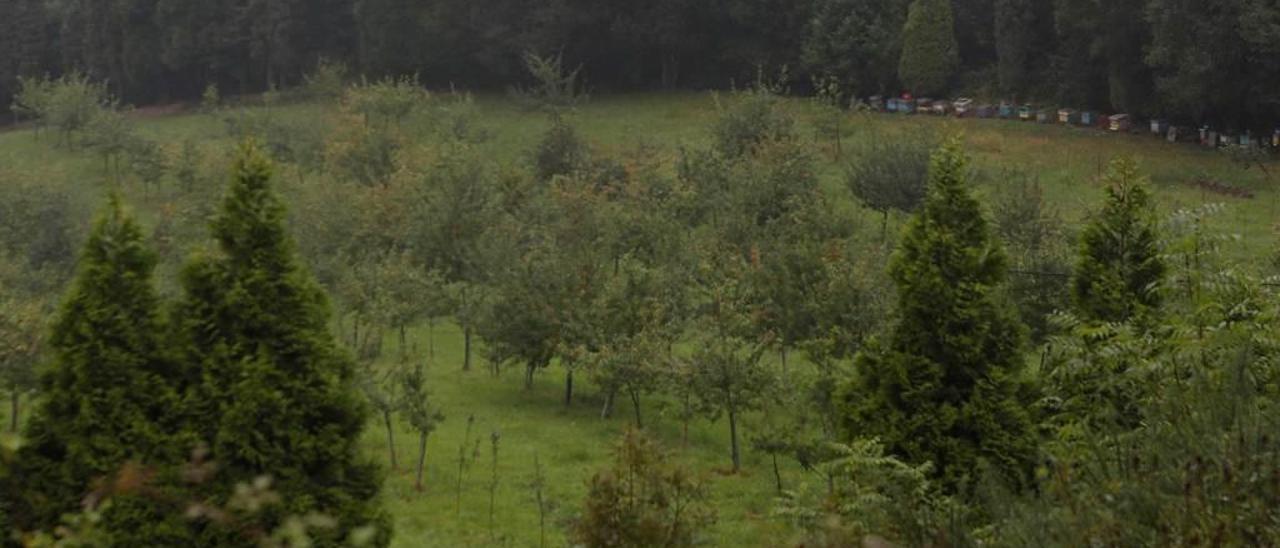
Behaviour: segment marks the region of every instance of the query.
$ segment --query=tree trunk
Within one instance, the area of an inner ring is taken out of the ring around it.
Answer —
[[[567,369],[566,373],[565,390],[564,403],[566,407],[571,406],[573,394],[573,369]]]
[[[740,470],[740,457],[736,419],[736,410],[731,408],[728,413],[731,436],[731,453],[733,468],[731,468],[735,474]]]
[[[835,128],[836,154],[836,161],[839,162],[842,157],[842,146],[841,123],[841,119],[843,116],[843,111],[838,104],[837,106]]]
[[[692,404],[691,395],[686,391],[684,398],[684,411],[681,418],[682,420],[682,448],[687,448],[688,444],[688,432],[690,419],[692,415]]]
[[[783,491],[783,486],[778,464],[778,461],[776,453],[771,454],[772,460],[773,471],[775,476],[776,488],[778,493],[781,494]]]
[[[408,356],[406,329],[405,323],[401,323],[398,327],[399,335],[399,347],[401,358],[404,358]]]
[[[464,352],[463,371],[471,371],[472,355],[472,333],[470,325],[463,325],[464,345]]]
[[[601,411],[601,415],[600,416],[601,420],[605,420],[611,416],[614,399],[616,391],[610,390],[606,395]]]
[[[391,467],[392,470],[398,470],[397,456],[395,446],[391,413],[386,411],[383,412],[385,426],[387,431],[387,438]]]
[[[419,456],[417,468],[415,489],[419,492],[423,492],[423,482],[425,459],[426,453],[427,433],[419,433]]]
[[[21,403],[20,402],[21,392],[17,386],[12,386],[11,405],[11,413],[10,432],[16,434],[18,431],[20,420]]]
[[[635,424],[637,429],[643,429],[642,417],[641,414],[639,393],[633,389],[629,391],[633,406]]]
[[[525,390],[532,390],[533,386],[533,377],[535,368],[533,364],[531,363],[526,365],[525,380]]]
[[[667,53],[662,55],[661,68],[661,77],[663,88],[668,90],[672,89],[678,84],[679,78],[679,59],[677,54]]]
[[[780,348],[780,355],[782,374],[784,378],[787,376],[787,349],[785,345],[781,345]]]

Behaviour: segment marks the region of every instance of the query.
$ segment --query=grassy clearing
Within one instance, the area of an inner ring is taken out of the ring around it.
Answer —
[[[538,512],[532,489],[535,454],[543,465],[551,508],[547,518],[548,546],[565,545],[564,526],[578,511],[591,473],[607,464],[613,441],[631,422],[630,414],[620,405],[611,419],[600,419],[601,397],[590,383],[576,380],[578,390],[573,407],[562,405],[563,370],[555,367],[538,374],[533,391],[523,390],[520,371],[508,371],[495,379],[481,363],[470,373],[461,372],[461,333],[452,325],[442,325],[435,328],[435,359],[426,358],[434,395],[448,417],[428,443],[427,486],[423,493],[415,492],[412,462],[416,457],[417,437],[402,423],[395,430],[400,469],[390,472],[383,494],[396,520],[395,546],[536,546],[539,542]],[[644,402],[647,427],[684,461],[711,479],[720,519],[714,536],[725,546],[772,545],[785,539],[783,530],[769,519],[775,494],[771,473],[760,457],[748,454],[742,475],[724,476],[729,467],[728,432],[723,422],[692,421],[686,448],[681,446],[681,422],[652,398]],[[494,506],[494,538],[489,533],[489,486],[492,476],[490,432],[500,432],[499,483]],[[476,417],[465,451],[469,457],[477,447],[479,456],[464,474],[460,512],[457,501],[458,459],[466,434],[469,413]],[[367,431],[363,447],[383,463],[388,463],[385,431],[376,424]],[[427,330],[416,329],[410,339],[422,355],[429,346]],[[789,466],[786,477],[792,481],[804,472]],[[398,353],[391,340],[387,341],[390,356]]]
[[[575,404],[567,409],[561,401],[563,371],[555,367],[539,374],[533,391],[523,391],[518,371],[492,378],[481,363],[470,373],[460,372],[462,336],[453,325],[439,325],[431,338],[424,326],[410,332],[416,359],[427,360],[431,388],[448,418],[428,443],[426,491],[415,493],[412,466],[418,440],[403,423],[395,431],[400,468],[389,472],[384,495],[397,524],[395,546],[538,546],[538,514],[530,487],[535,454],[543,462],[552,509],[547,522],[548,545],[564,545],[564,525],[576,513],[592,471],[605,465],[612,442],[631,419],[621,407],[612,419],[600,419],[601,396],[580,374]],[[1096,178],[1110,157],[1130,154],[1150,173],[1162,208],[1168,211],[1209,202],[1227,204],[1226,212],[1217,219],[1215,229],[1241,235],[1226,254],[1242,261],[1255,262],[1275,248],[1280,192],[1280,166],[1271,166],[1277,180],[1257,169],[1245,170],[1220,153],[1166,143],[1153,137],[1106,134],[1098,131],[1006,121],[869,115],[853,117],[851,142],[906,130],[963,134],[981,172],[991,176],[1013,168],[1034,174],[1045,187],[1046,197],[1070,222],[1084,218],[1103,195]],[[653,400],[645,402],[646,424],[689,465],[711,477],[721,516],[715,534],[723,546],[776,545],[788,538],[784,527],[770,517],[775,487],[768,462],[748,449],[742,475],[724,476],[729,463],[727,425],[700,419],[691,423],[687,448],[681,445],[681,425],[672,410]],[[673,161],[681,147],[703,146],[716,113],[714,100],[707,94],[650,95],[598,97],[571,116],[582,133],[601,152],[619,155],[640,144],[657,147],[665,158]],[[100,160],[88,152],[54,149],[47,138],[38,142],[30,131],[0,132],[0,174],[30,179],[67,192],[85,216],[97,207],[106,188]],[[480,122],[493,136],[483,147],[497,163],[519,164],[548,123],[544,117],[526,111],[495,95],[477,99]],[[193,139],[207,150],[227,149],[231,143],[221,122],[206,115],[188,114],[139,120],[139,132],[172,148]],[[130,185],[122,191],[146,221],[189,198],[170,187],[148,192]],[[478,439],[479,458],[469,466],[462,483],[461,504],[457,503],[458,457],[471,413],[475,418],[468,454]],[[822,164],[823,186],[840,202],[855,208],[842,182],[840,166],[829,159]],[[303,122],[331,114],[329,107],[303,103],[276,108],[274,116]],[[492,537],[489,529],[490,432],[501,432]],[[362,445],[371,457],[387,463],[385,434],[380,423],[371,423]],[[1209,193],[1194,184],[1204,178],[1252,190],[1256,198],[1242,199]],[[797,100],[792,104],[802,120],[802,134],[811,139],[811,108]],[[987,176],[981,190],[988,195],[1000,193],[999,177]],[[791,484],[805,473],[788,461],[783,479]],[[399,352],[390,336],[385,360],[393,360]],[[0,407],[0,424],[7,424],[8,405]],[[747,416],[746,433],[761,416]],[[868,215],[866,225],[878,227],[878,221]]]

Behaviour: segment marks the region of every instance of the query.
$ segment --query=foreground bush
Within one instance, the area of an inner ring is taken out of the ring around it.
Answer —
[[[591,479],[583,514],[572,530],[573,541],[592,548],[606,547],[661,546],[678,547],[699,545],[705,540],[706,528],[715,522],[715,513],[708,501],[709,491],[706,483],[678,465],[671,464],[667,455],[652,441],[636,430],[628,430],[615,448],[615,461],[611,469],[597,474]]]

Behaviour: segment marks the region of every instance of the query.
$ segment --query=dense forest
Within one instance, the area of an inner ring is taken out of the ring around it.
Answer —
[[[561,54],[569,66],[581,65],[591,87],[610,90],[719,87],[749,81],[759,66],[772,73],[787,67],[796,87],[808,86],[816,78],[835,78],[853,95],[913,93],[1049,102],[1065,106],[1166,117],[1181,123],[1269,133],[1280,119],[1280,6],[1267,0],[1217,0],[1210,2],[1159,0],[661,0],[648,2],[577,0],[11,0],[0,5],[0,103],[14,91],[17,77],[80,70],[109,84],[115,94],[132,103],[193,99],[211,82],[230,94],[293,86],[323,58],[353,66],[370,76],[415,74],[434,87],[501,88],[523,80],[523,53]]]

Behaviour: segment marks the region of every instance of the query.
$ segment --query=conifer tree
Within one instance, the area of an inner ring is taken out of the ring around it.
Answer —
[[[1072,298],[1075,311],[1083,321],[1093,323],[1125,322],[1160,306],[1159,284],[1167,270],[1160,256],[1151,197],[1134,161],[1127,159],[1117,159],[1111,163],[1104,179],[1108,185],[1106,206],[1082,232],[1079,256],[1072,284]]]
[[[930,171],[930,187],[923,209],[913,217],[890,265],[890,275],[898,289],[894,323],[885,341],[874,342],[856,358],[858,377],[843,396],[852,411],[846,420],[845,432],[848,437],[879,437],[889,450],[912,463],[930,462],[947,488],[960,491],[976,478],[980,459],[1004,473],[1006,481],[1016,484],[1023,480],[1037,448],[1028,414],[1019,399],[1024,327],[997,297],[996,288],[1005,278],[1005,255],[990,235],[987,222],[966,184],[967,159],[954,139],[934,154]]]
[[[75,511],[99,479],[116,473],[130,461],[151,467],[180,462],[187,450],[173,435],[177,428],[174,411],[179,403],[175,362],[167,356],[159,303],[150,278],[157,259],[143,246],[143,233],[114,197],[92,231],[81,256],[78,273],[51,332],[48,344],[51,361],[40,373],[40,397],[25,431],[13,477],[21,484],[3,494],[12,508],[14,525],[25,530],[52,528],[63,513]],[[116,545],[166,544],[182,534],[172,517],[161,517],[157,508],[138,497],[117,496],[103,516],[102,527]]]
[[[211,226],[217,250],[194,260],[182,274],[186,297],[180,308],[185,357],[198,381],[189,398],[192,424],[199,437],[207,443],[219,470],[210,495],[224,498],[236,482],[246,482],[266,474],[284,503],[263,516],[270,530],[282,516],[319,512],[336,520],[337,526],[317,540],[322,545],[336,545],[357,528],[377,526],[376,545],[385,545],[390,535],[389,525],[376,500],[380,482],[376,469],[358,455],[358,439],[369,417],[355,389],[355,361],[339,347],[328,330],[329,310],[325,295],[308,272],[298,263],[284,225],[286,209],[271,189],[272,165],[252,143],[247,143],[235,161],[229,192]],[[207,544],[239,543],[240,539],[213,527],[203,532]]]
[[[959,66],[959,56],[954,27],[954,18],[950,0],[915,0],[910,7],[902,36],[903,43],[899,69],[899,76],[903,84],[914,93],[922,95],[943,93]]]

